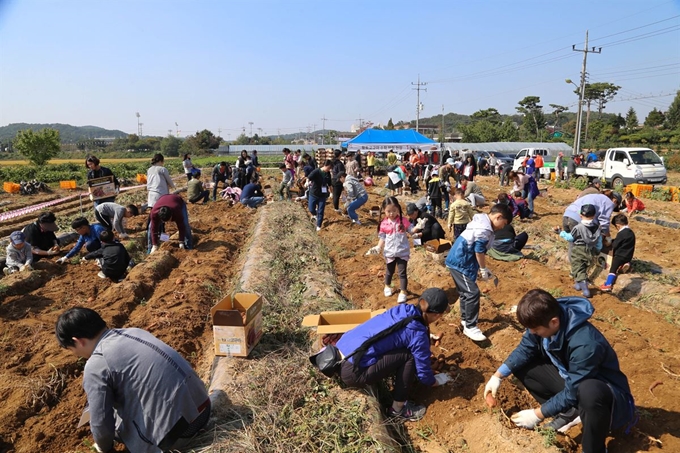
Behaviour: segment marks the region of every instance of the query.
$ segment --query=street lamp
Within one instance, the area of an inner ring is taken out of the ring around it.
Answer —
[[[578,107],[577,112],[577,116],[576,133],[575,133],[573,154],[575,155],[579,153],[580,149],[582,116],[582,110],[584,99],[584,90],[583,86],[579,86],[574,83],[571,79],[566,79],[565,82],[571,84],[575,86],[579,95]]]
[[[255,122],[250,121],[252,122],[247,123],[250,125],[250,136],[251,138],[253,134],[252,133],[252,127],[254,123]]]

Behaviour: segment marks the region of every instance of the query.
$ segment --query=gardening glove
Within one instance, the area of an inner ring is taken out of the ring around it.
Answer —
[[[158,250],[158,246],[156,245],[152,246],[152,247],[150,251],[150,254],[152,254]]]
[[[20,267],[20,271],[29,271],[33,270],[33,268],[30,264],[26,264]]]
[[[434,375],[437,385],[440,385],[438,386],[444,385],[453,380],[451,376],[447,373],[439,373]]]
[[[516,426],[528,429],[534,429],[537,424],[541,421],[535,413],[533,409],[526,409],[528,410],[523,410],[511,416],[511,420]]]
[[[366,252],[366,256],[373,255],[381,253],[379,252],[381,251],[379,246],[375,246],[371,248]]]
[[[57,260],[56,259],[56,263],[60,264],[64,264],[66,261],[66,257],[63,257],[61,258]]]
[[[488,268],[481,268],[479,272],[480,272],[480,274],[481,280],[486,281],[492,279],[494,276]]]
[[[496,395],[501,383],[501,379],[493,375],[486,384],[484,392],[484,397],[486,397],[488,393],[492,393],[491,394],[495,399]]]
[[[59,252],[56,250],[51,250],[53,249],[46,251],[47,255],[49,256],[53,256],[58,254]]]
[[[179,248],[183,250],[185,249],[185,244],[182,242],[179,243]]]

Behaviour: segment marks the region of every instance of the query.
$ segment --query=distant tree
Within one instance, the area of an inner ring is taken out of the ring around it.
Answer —
[[[546,122],[542,108],[540,104],[540,97],[536,96],[527,96],[519,102],[519,106],[515,109],[520,113],[524,115],[523,126],[528,130],[534,129],[536,134],[536,141],[541,137],[541,131],[545,126]]]
[[[233,144],[240,145],[246,145],[250,144],[250,139],[244,132],[237,137],[233,143]]]
[[[553,109],[552,114],[555,118],[555,122],[552,129],[556,129],[558,125],[560,116],[563,113],[568,110],[568,107],[560,105],[554,104],[549,104],[549,106]]]
[[[639,121],[635,109],[631,106],[628,111],[625,117],[625,129],[629,132],[633,131],[639,127]]]
[[[656,127],[662,125],[665,119],[664,113],[654,108],[648,115],[643,124],[648,127]]]
[[[595,102],[597,105],[599,115],[601,116],[606,103],[612,100],[616,95],[621,87],[611,83],[605,82],[596,82],[598,83],[587,84],[585,85],[584,98],[587,102]]]
[[[162,139],[160,143],[160,149],[162,154],[169,157],[179,157],[180,148],[182,144],[182,140],[172,135],[168,135],[168,136]]]
[[[392,119],[391,117],[388,121],[387,126],[384,128],[387,130],[394,130],[394,124]]]
[[[493,108],[489,108],[487,109],[480,110],[471,114],[471,118],[476,119],[482,120],[483,119],[492,122],[496,122],[501,123],[501,118],[500,114],[497,109]]]
[[[515,141],[519,140],[519,134],[517,124],[511,120],[507,118],[501,125],[499,129],[499,141]]]
[[[222,140],[222,138],[214,135],[211,131],[205,129],[195,134],[198,147],[200,150],[204,150],[215,149],[219,147]]]
[[[59,132],[54,129],[46,128],[36,132],[29,129],[18,132],[13,142],[13,146],[32,163],[37,166],[43,165],[58,154],[60,150],[60,139]]]
[[[668,109],[665,116],[666,124],[667,129],[680,129],[680,90],[678,90],[674,99]]]

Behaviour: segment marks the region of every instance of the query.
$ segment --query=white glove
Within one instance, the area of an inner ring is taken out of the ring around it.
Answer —
[[[182,242],[179,243],[179,248],[184,250],[185,248],[185,244]]]
[[[53,256],[58,254],[58,251],[54,250],[50,250],[46,251],[46,252],[48,256]]]
[[[533,409],[526,409],[528,410],[523,410],[511,416],[511,420],[516,426],[528,429],[534,429],[537,424],[541,421],[536,415]]]
[[[480,272],[480,276],[482,280],[490,280],[492,277],[493,279],[493,274],[491,272],[488,268],[481,268],[479,272]]]
[[[380,252],[380,247],[378,246],[374,246],[367,251],[365,255],[367,256],[377,254],[381,253]]]
[[[60,264],[64,264],[65,263],[67,258],[65,257],[63,257],[61,258],[57,260],[56,259],[56,263]]]
[[[447,373],[439,373],[434,375],[437,384],[440,385],[440,386],[452,381],[453,380],[451,376]]]
[[[33,270],[33,268],[30,264],[26,264],[20,267],[20,271],[29,271]]]
[[[150,254],[152,254],[158,250],[158,246],[154,245],[154,247],[153,245],[150,251]]]
[[[424,229],[427,219],[423,218],[420,218],[416,223],[416,225],[414,229],[420,230]]]
[[[484,392],[484,397],[486,397],[488,393],[491,393],[494,398],[496,397],[498,389],[499,389],[501,383],[501,379],[493,375],[486,384]]]

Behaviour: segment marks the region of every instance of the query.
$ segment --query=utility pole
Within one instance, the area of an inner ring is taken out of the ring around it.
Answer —
[[[416,128],[416,132],[418,132],[419,126],[419,116],[420,112],[423,108],[422,104],[420,102],[420,91],[427,91],[426,87],[425,89],[420,87],[427,85],[427,82],[420,82],[420,78],[418,73],[418,79],[417,83],[410,83],[415,86],[416,86],[416,88],[412,88],[417,91],[417,111]]]
[[[596,47],[588,48],[588,29],[585,35],[585,43],[583,49],[576,49],[575,45],[571,45],[573,51],[583,52],[583,59],[579,92],[579,100],[577,114],[577,122],[573,153],[576,154],[581,150],[581,137],[582,119],[586,80],[587,74],[586,70],[587,64],[587,57],[588,53],[601,53],[601,47],[596,50]]]
[[[142,133],[140,119],[140,113],[138,112],[136,112],[137,122],[138,128],[138,132],[137,136],[141,138]]]
[[[247,123],[250,125],[250,137],[252,137],[252,127],[254,123],[255,122],[250,121],[252,122]]]
[[[443,147],[443,143],[445,138],[444,129],[444,106],[442,103],[442,112],[441,125],[441,129],[440,131],[441,135],[440,148]]]
[[[321,145],[324,145],[325,131],[325,123],[327,119],[326,117],[325,119],[325,113],[324,116],[320,119],[323,121],[323,125],[322,127],[323,129],[321,141]]]
[[[363,118],[358,118],[357,121],[359,121],[359,130],[360,132],[363,127]]]
[[[179,123],[175,122],[176,130],[176,137],[178,138],[180,133],[178,124]]]

